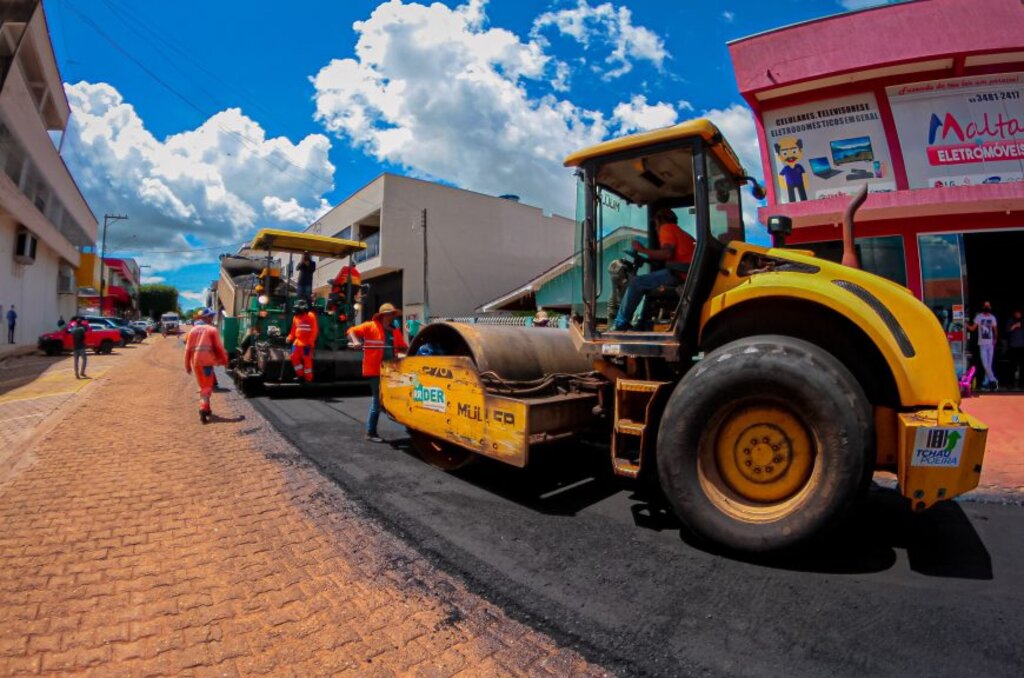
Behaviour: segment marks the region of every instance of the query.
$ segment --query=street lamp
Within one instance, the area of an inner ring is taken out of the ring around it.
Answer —
[[[101,244],[100,262],[101,268],[101,272],[99,310],[100,315],[103,315],[104,310],[105,286],[106,282],[105,277],[105,250],[107,229],[109,222],[128,219],[127,215],[116,215],[104,214],[104,223]]]

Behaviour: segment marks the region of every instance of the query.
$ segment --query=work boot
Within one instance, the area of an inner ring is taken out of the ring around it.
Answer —
[[[200,408],[199,414],[202,424],[207,424],[213,413],[209,410]]]

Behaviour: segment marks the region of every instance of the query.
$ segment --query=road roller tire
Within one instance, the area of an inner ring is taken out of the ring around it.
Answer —
[[[409,430],[410,436],[413,446],[420,458],[436,468],[446,471],[454,471],[466,467],[479,459],[479,455],[459,446],[421,432]]]
[[[873,465],[873,419],[865,394],[852,374],[828,352],[808,342],[786,336],[764,335],[737,340],[712,351],[677,384],[666,407],[657,442],[658,475],[663,490],[681,520],[696,535],[732,550],[755,553],[788,549],[826,531],[855,503],[865,476],[865,465]]]

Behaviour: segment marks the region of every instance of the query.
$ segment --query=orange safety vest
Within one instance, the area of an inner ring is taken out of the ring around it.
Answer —
[[[318,321],[315,313],[308,311],[305,313],[301,314],[297,314],[293,317],[292,328],[286,340],[293,341],[295,346],[304,347],[314,347],[318,334]]]
[[[228,357],[220,338],[217,329],[211,325],[203,323],[194,326],[187,336],[185,351],[185,366],[199,366],[224,365],[228,363]]]
[[[380,319],[374,318],[373,320],[365,322],[350,329],[349,333],[363,341],[363,355],[362,372],[364,377],[379,377],[381,365],[383,361],[386,344],[386,329]],[[392,328],[393,348],[398,351],[408,349],[400,328]]]

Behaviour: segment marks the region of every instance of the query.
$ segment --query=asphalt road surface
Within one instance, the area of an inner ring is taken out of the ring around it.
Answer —
[[[947,503],[915,516],[894,492],[877,488],[851,524],[811,552],[775,560],[743,561],[712,552],[688,537],[652,491],[612,476],[605,452],[579,445],[562,445],[535,456],[529,469],[519,470],[486,460],[452,474],[436,470],[415,457],[403,428],[382,419],[381,432],[389,443],[377,445],[361,440],[368,398],[359,390],[286,389],[252,401],[258,411],[328,475],[385,524],[497,606],[622,675],[840,676],[1019,676],[1024,674],[1024,507],[964,501]]]

